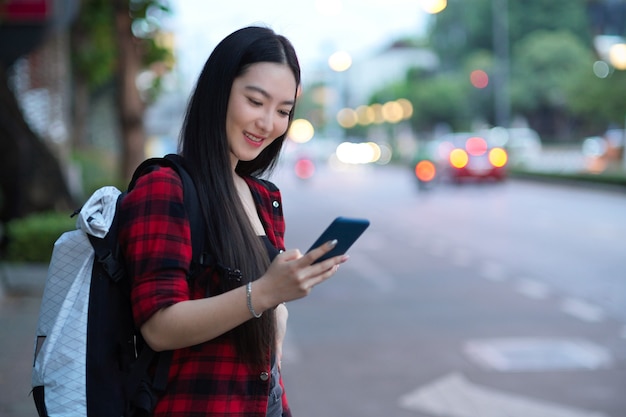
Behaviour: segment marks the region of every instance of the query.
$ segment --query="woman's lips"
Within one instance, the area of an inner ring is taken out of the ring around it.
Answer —
[[[248,142],[255,146],[261,146],[264,140],[264,138],[252,134],[248,132],[244,132],[244,136]]]

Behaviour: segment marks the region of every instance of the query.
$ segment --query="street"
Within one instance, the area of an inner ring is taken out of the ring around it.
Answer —
[[[373,223],[351,250],[351,258],[332,280],[316,287],[308,298],[289,303],[290,318],[283,370],[292,407],[298,416],[533,417],[621,417],[626,415],[626,400],[622,397],[626,384],[626,289],[625,268],[626,198],[624,194],[512,180],[501,184],[468,184],[418,192],[409,173],[396,168],[362,167],[342,172],[323,171],[308,183],[298,183],[283,171],[284,178],[277,179],[284,192],[288,245],[305,249],[335,215],[366,217]]]
[[[281,188],[287,224],[286,246],[305,250],[336,216],[367,217],[372,225],[349,252],[351,258],[331,280],[315,287],[308,298],[288,303],[290,315],[282,369],[294,416],[391,417],[624,417],[626,413],[626,256],[626,197],[625,193],[511,180],[499,183],[446,186],[428,191],[418,190],[409,172],[395,167],[361,166],[336,170],[322,167],[311,180],[303,182],[292,175],[289,167],[282,167],[272,179]],[[36,416],[29,393],[32,346],[39,297],[34,284],[13,295],[7,291],[0,299],[0,338],[3,352],[0,363],[0,415],[8,417]],[[4,280],[17,285],[10,272],[4,271]]]

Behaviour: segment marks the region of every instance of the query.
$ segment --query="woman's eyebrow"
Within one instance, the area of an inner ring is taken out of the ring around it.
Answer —
[[[251,90],[259,93],[268,99],[272,99],[272,96],[267,91],[260,87],[253,85],[249,85],[245,86],[246,91],[247,90]],[[293,100],[286,100],[281,103],[281,104],[286,105],[292,105],[296,102]]]

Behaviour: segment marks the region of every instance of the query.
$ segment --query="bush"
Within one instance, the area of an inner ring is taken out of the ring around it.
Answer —
[[[63,232],[75,229],[76,219],[71,217],[66,213],[47,212],[47,213],[35,214],[24,218],[12,220],[8,223],[6,232],[8,244],[6,254],[6,260],[12,262],[36,262],[49,263],[53,248],[55,242]]]

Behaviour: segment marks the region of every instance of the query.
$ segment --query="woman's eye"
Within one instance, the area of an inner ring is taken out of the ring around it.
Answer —
[[[248,99],[250,103],[256,106],[260,106],[263,104],[260,101],[250,98]]]
[[[279,113],[284,116],[290,116],[291,112],[291,110],[279,110]]]

